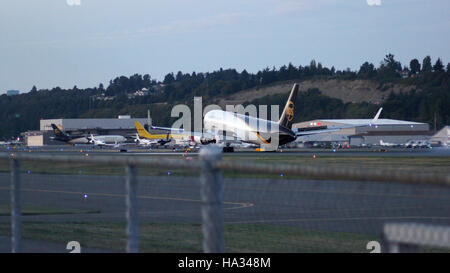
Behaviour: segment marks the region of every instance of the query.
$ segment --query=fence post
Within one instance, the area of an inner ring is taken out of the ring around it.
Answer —
[[[136,166],[128,164],[126,167],[126,208],[127,230],[127,242],[126,251],[129,253],[138,253],[138,214],[137,191],[137,175]]]
[[[21,238],[21,198],[20,175],[20,165],[17,159],[11,159],[11,189],[10,193],[11,199],[11,229],[12,233],[11,242],[11,252],[16,253],[20,252]]]
[[[199,156],[201,161],[202,170],[201,177],[202,216],[203,248],[205,253],[224,253],[222,202],[223,195],[222,180],[222,172],[212,166],[217,161],[221,159],[221,149],[215,146],[206,146],[201,148]]]

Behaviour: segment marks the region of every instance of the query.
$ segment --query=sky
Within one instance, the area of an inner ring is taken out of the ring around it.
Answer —
[[[53,87],[72,88],[75,84],[79,88],[94,87],[101,83],[107,85],[109,80],[121,75],[150,74],[153,79],[162,80],[167,73],[180,71],[184,73],[209,72],[220,69],[233,68],[254,73],[266,67],[279,67],[290,62],[295,65],[307,65],[313,59],[329,67],[358,69],[363,62],[368,61],[378,66],[386,54],[391,53],[405,66],[414,57],[420,61],[429,54],[434,62],[439,56],[446,65],[450,60],[450,1],[446,0],[220,0],[166,0],[162,1],[128,0],[2,0],[0,6],[0,94],[12,89],[28,92],[34,84],[39,90]]]

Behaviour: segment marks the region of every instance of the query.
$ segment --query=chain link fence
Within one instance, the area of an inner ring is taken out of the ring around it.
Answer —
[[[182,159],[152,156],[100,155],[38,155],[21,153],[0,155],[2,166],[8,165],[7,172],[0,173],[0,243],[2,252],[178,252],[380,252],[448,252],[450,248],[449,230],[450,222],[450,176],[447,172],[426,173],[377,168],[338,168],[321,164],[304,165],[281,163],[261,163],[239,160],[223,160],[220,151],[208,145],[197,156],[183,155]]]

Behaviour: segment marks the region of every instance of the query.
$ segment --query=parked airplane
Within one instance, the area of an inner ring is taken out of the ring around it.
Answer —
[[[144,146],[149,146],[158,145],[162,146],[170,142],[172,140],[169,138],[169,134],[166,135],[166,139],[150,139],[140,138],[139,134],[136,134],[136,138],[135,140],[139,145]]]
[[[56,126],[55,124],[51,124],[51,128],[52,127],[54,132],[54,136],[50,137],[51,140],[55,140],[65,142],[71,144],[85,144],[89,142],[89,141],[86,136],[82,135],[72,135],[63,131]]]
[[[106,135],[94,136],[91,134],[90,138],[89,136],[89,141],[95,145],[99,146],[120,147],[122,143],[126,141],[126,138],[120,135]]]
[[[137,132],[137,136],[138,136],[143,139],[152,140],[157,140],[170,138],[173,137],[168,134],[151,134],[137,121],[134,122]]]
[[[431,144],[426,140],[411,140],[407,142],[404,145],[405,148],[431,148]]]
[[[425,140],[420,140],[418,141],[417,142],[417,146],[420,148],[431,148],[431,143],[430,145],[429,141]]]
[[[401,146],[400,144],[385,142],[382,140],[380,140],[380,145],[384,147],[397,147]]]
[[[135,125],[138,132],[139,137],[150,140],[166,140],[166,144],[168,139],[174,139],[176,144],[186,146],[194,146],[197,144],[207,144],[216,142],[213,135],[206,133],[201,133],[185,131],[182,129],[174,129],[165,127],[151,126],[152,129],[156,129],[169,131],[173,132],[174,131],[178,133],[171,133],[166,135],[158,134],[150,134],[139,122],[135,121]]]

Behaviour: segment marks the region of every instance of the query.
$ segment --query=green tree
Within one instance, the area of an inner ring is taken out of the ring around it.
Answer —
[[[369,78],[375,75],[375,68],[373,64],[368,62],[366,62],[362,64],[358,73],[358,76],[365,78]]]
[[[432,67],[431,58],[430,56],[426,56],[423,60],[422,65],[422,71],[425,72],[430,72],[432,71]]]
[[[147,88],[151,86],[151,78],[149,74],[145,74],[143,77],[144,87],[148,87]]]
[[[317,69],[316,61],[313,59],[312,61],[311,59],[310,65],[309,67],[312,74],[313,75],[316,73]]]
[[[383,63],[389,68],[395,71],[400,71],[402,70],[402,66],[400,62],[396,61],[393,54],[389,53],[389,54],[385,56]]]
[[[410,62],[410,68],[411,74],[415,74],[420,72],[421,65],[420,64],[418,60],[416,59],[412,59]]]
[[[334,75],[335,75],[336,71],[336,70],[334,66],[332,66],[331,70],[331,74]]]
[[[175,80],[173,73],[170,73],[166,75],[163,82],[165,84],[169,84],[174,82]]]
[[[433,67],[433,70],[436,72],[443,72],[444,70],[444,64],[443,66],[442,62],[440,58],[438,58]]]

